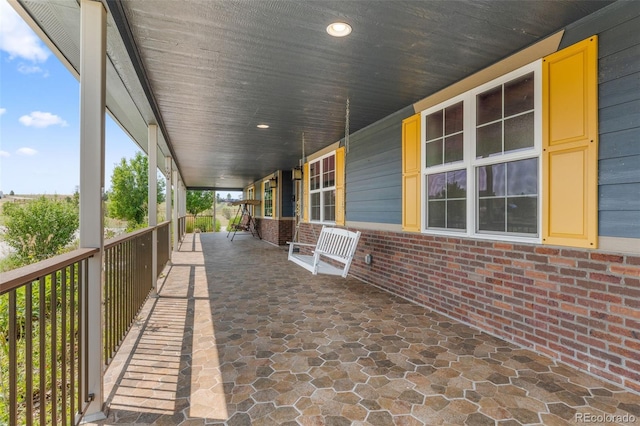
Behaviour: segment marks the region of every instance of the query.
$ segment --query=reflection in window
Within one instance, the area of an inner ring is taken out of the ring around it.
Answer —
[[[509,233],[538,234],[538,158],[529,159],[477,167],[478,226],[478,231],[511,232]]]
[[[426,163],[427,167],[455,162],[463,160],[463,101],[428,115],[425,118],[426,140]]]
[[[462,230],[466,229],[466,209],[467,173],[465,169],[455,171],[433,174],[427,176],[427,228],[458,229]]]
[[[484,158],[534,147],[534,73],[532,72],[486,91],[476,96],[476,158]]]
[[[517,240],[530,240],[540,235],[539,200],[539,176],[541,132],[536,126],[541,124],[541,61],[537,61],[522,68],[423,111],[423,173],[426,198],[424,206],[424,230],[451,231],[466,230],[469,235],[481,235],[496,234],[500,240],[511,235]],[[470,155],[465,155],[465,150],[470,150]]]

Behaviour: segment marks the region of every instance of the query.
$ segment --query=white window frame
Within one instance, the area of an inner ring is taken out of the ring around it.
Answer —
[[[271,184],[269,179],[265,179],[261,185],[263,209],[262,210],[262,217],[265,219],[273,219],[275,212],[275,200],[273,196],[273,188],[271,188]],[[271,215],[267,215],[266,208],[266,202],[271,200],[271,208],[272,210]],[[268,201],[266,197],[266,192],[265,190],[267,186],[269,186],[269,190],[271,194],[271,197]]]
[[[310,222],[315,223],[329,224],[333,225],[337,222],[333,221],[324,220],[324,198],[323,193],[331,190],[336,191],[337,172],[336,155],[336,151],[334,150],[324,155],[309,161],[309,177],[307,187],[308,195],[306,198],[309,208],[308,213]],[[334,185],[324,188],[322,187],[323,181],[323,175],[324,171],[323,166],[323,159],[334,156]],[[320,189],[311,190],[311,164],[315,163],[318,162],[320,166]],[[320,193],[320,220],[316,220],[312,219],[312,213],[311,194]],[[334,207],[334,218],[335,216],[335,206]]]
[[[542,243],[542,130],[542,60],[538,60],[425,110],[421,114],[421,167],[423,187],[421,198],[421,232],[427,234],[454,236],[458,237],[463,236],[480,239],[515,242]],[[537,234],[531,236],[513,233],[496,233],[489,231],[478,231],[478,200],[476,192],[476,176],[478,167],[505,163],[532,158],[538,158],[538,173]],[[532,148],[515,151],[476,160],[476,96],[488,90],[531,72],[534,72],[534,144]],[[467,169],[467,197],[466,201],[467,211],[466,230],[427,228],[428,198],[427,175],[452,171]],[[464,149],[462,161],[427,167],[426,162],[426,129],[425,120],[426,116],[455,104],[463,100],[463,145]]]

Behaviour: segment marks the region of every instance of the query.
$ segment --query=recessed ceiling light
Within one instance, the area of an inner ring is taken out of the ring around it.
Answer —
[[[349,24],[342,22],[336,22],[329,25],[326,30],[331,36],[338,37],[343,37],[348,35],[352,32],[352,28]]]
[[[258,124],[257,127],[261,129],[265,129],[269,128],[269,125],[265,124]]]

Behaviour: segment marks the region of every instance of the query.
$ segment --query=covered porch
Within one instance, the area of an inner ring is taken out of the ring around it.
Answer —
[[[132,424],[327,425],[428,425],[451,424],[484,425],[566,425],[592,421],[630,424],[640,416],[640,396],[473,328],[352,278],[314,276],[288,261],[284,249],[250,237],[237,238],[231,243],[223,233],[187,234],[158,281],[158,298],[149,298],[105,374],[104,382],[107,419],[94,424]]]

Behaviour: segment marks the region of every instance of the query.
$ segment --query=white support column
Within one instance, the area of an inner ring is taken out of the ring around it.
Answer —
[[[179,218],[178,209],[178,196],[179,190],[178,171],[174,170],[172,174],[173,196],[173,214],[172,218],[173,238],[173,251],[178,251],[179,244],[179,240],[178,229],[179,231],[178,222]]]
[[[166,193],[165,198],[166,202],[165,203],[166,210],[165,211],[165,220],[170,221],[172,220],[172,196],[171,198],[172,190],[172,158],[169,156],[165,156],[165,161]],[[170,229],[167,233],[168,237],[168,241],[167,246],[169,250],[169,260],[171,257],[172,250],[171,241],[171,234]]]
[[[181,236],[183,239],[186,232],[186,187],[182,181],[183,180],[180,180],[180,184],[179,199],[180,203],[179,206],[179,215],[182,219],[183,217],[184,225],[182,230],[183,234]]]
[[[213,194],[213,232],[216,232],[216,225],[217,209],[216,196],[216,192],[214,189]]]
[[[87,297],[88,343],[88,378],[87,389],[89,394],[93,394],[93,399],[85,415],[86,422],[105,418],[102,408],[104,400],[103,390],[102,313],[103,253],[104,246],[103,233],[104,158],[105,140],[106,42],[106,12],[101,1],[81,0],[80,71],[80,248],[99,248],[99,252],[89,260],[88,284]]]
[[[156,124],[149,124],[148,127],[148,225],[151,227],[157,227],[157,151],[158,132]],[[152,290],[151,297],[157,296],[157,265],[158,261],[157,244],[157,229],[152,230],[152,265],[151,263]]]

